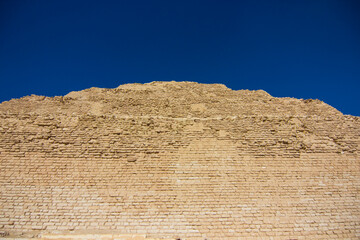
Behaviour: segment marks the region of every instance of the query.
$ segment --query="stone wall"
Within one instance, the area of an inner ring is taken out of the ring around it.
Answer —
[[[360,160],[359,156],[360,124],[358,117],[345,116],[333,108],[318,100],[281,99],[272,97],[263,91],[233,91],[222,85],[211,85],[191,83],[166,83],[156,82],[149,84],[124,85],[114,89],[90,89],[54,98],[35,96],[0,103],[0,231],[15,236],[26,236],[63,231],[114,231],[126,234],[142,234],[155,238],[205,239],[257,239],[261,238],[288,239],[360,239]]]

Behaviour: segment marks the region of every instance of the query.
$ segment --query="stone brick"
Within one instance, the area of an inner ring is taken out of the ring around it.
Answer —
[[[31,96],[0,103],[0,231],[15,237],[38,236],[43,239],[102,239],[205,239],[358,239],[360,222],[360,174],[359,167],[360,117],[344,115],[332,107],[318,100],[305,100],[290,98],[275,98],[263,91],[231,90],[220,84],[201,84],[190,82],[155,82],[147,84],[127,84],[114,89],[93,88],[69,94],[63,97],[47,97]]]

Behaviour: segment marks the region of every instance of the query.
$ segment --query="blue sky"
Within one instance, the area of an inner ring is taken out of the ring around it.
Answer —
[[[32,94],[51,96],[64,95],[71,91],[94,87],[114,88],[121,84],[137,82],[142,83],[154,81],[194,81],[204,83],[222,83],[233,89],[262,89],[276,97],[314,98],[324,101],[346,114],[360,116],[359,86],[360,82],[360,1],[342,0],[290,0],[253,0],[243,1],[217,0],[192,1],[150,0],[84,1],[70,0],[0,0],[0,102]]]

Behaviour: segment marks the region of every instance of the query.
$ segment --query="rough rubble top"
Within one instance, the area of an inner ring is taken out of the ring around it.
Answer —
[[[151,116],[178,117],[201,117],[203,118],[225,116],[256,116],[260,115],[291,116],[299,116],[303,117],[312,116],[343,116],[339,111],[323,102],[318,100],[307,100],[291,98],[278,98],[274,97],[262,90],[250,91],[252,90],[232,90],[221,84],[205,84],[193,82],[157,82],[141,84],[137,83],[120,85],[119,87],[111,89],[94,87],[80,91],[71,92],[64,96],[48,97],[33,95],[11,100],[0,104],[0,112],[19,114],[41,114],[50,115],[54,114],[69,115],[108,115]]]

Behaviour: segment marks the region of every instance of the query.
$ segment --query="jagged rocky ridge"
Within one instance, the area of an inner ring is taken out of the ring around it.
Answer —
[[[5,111],[24,113],[73,114],[84,115],[82,114],[97,115],[123,115],[140,116],[149,115],[169,117],[206,117],[229,116],[247,116],[252,115],[275,116],[328,116],[341,115],[341,113],[335,109],[321,101],[310,99],[306,100],[291,98],[276,98],[261,90],[255,91],[244,90],[234,91],[221,84],[201,84],[193,82],[153,82],[145,84],[130,84],[122,85],[114,89],[92,88],[76,92],[71,92],[65,96],[51,97],[38,96],[34,95],[2,103],[0,106],[0,110]]]

